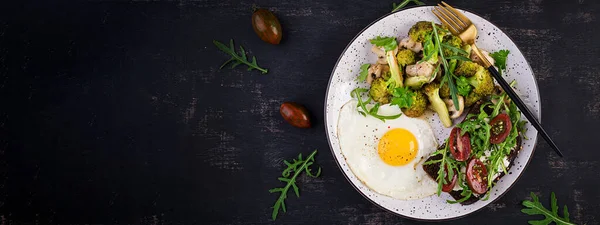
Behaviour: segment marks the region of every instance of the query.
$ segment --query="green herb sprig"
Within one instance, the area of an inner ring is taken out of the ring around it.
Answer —
[[[414,100],[414,96],[417,95],[412,90],[407,87],[402,87],[404,88],[397,88],[393,89],[392,94],[392,98],[390,106],[391,105],[396,105],[400,108],[407,108],[412,106]]]
[[[495,61],[494,63],[496,67],[498,67],[500,74],[502,74],[502,70],[506,70],[506,64],[507,58],[510,52],[509,50],[499,50],[499,51],[491,53],[490,55],[494,60]]]
[[[417,5],[424,5],[424,3],[420,1],[416,0],[405,0],[398,4],[394,3],[393,4],[393,8],[392,12],[395,12],[403,8],[407,5],[412,2],[416,4]]]
[[[356,98],[357,98],[359,110],[358,111],[360,114],[364,116],[369,115],[381,120],[385,122],[385,120],[391,119],[395,119],[399,118],[402,114],[393,115],[389,116],[380,115],[378,114],[378,110],[380,106],[380,103],[376,103],[371,109],[367,109],[367,104],[371,102],[372,99],[370,97],[366,100],[362,100],[362,94],[368,92],[368,89],[362,88],[357,88],[352,91],[351,92],[351,97]]]
[[[236,67],[241,64],[244,64],[248,66],[248,71],[255,69],[260,71],[264,74],[268,73],[268,69],[262,68],[257,64],[256,57],[252,56],[252,60],[248,61],[246,54],[246,52],[242,46],[239,46],[239,54],[236,52],[233,39],[230,39],[229,47],[220,42],[213,40],[214,45],[222,51],[230,55],[232,57],[220,66],[219,70],[228,64],[232,62],[231,67],[232,69]]]
[[[319,176],[321,172],[320,166],[316,174],[312,174],[310,167],[314,162],[314,157],[318,150],[314,150],[306,159],[303,159],[301,153],[299,154],[297,159],[293,159],[291,163],[284,159],[284,163],[287,167],[282,173],[282,177],[278,177],[278,180],[287,184],[283,187],[270,189],[269,192],[271,193],[280,192],[280,196],[276,201],[273,207],[272,215],[272,219],[275,220],[279,212],[280,208],[286,213],[285,200],[290,187],[293,189],[296,196],[300,197],[299,189],[296,183],[296,179],[302,172],[306,172],[308,176],[315,178]]]
[[[574,223],[570,223],[569,214],[566,204],[563,208],[563,217],[558,216],[558,206],[556,197],[554,192],[551,193],[551,210],[546,209],[539,201],[538,197],[531,191],[531,197],[533,201],[525,200],[521,203],[526,207],[520,211],[528,215],[542,215],[546,218],[542,220],[532,220],[528,221],[529,224],[536,225],[546,225],[554,222],[558,225],[574,225]]]
[[[360,73],[358,77],[357,78],[358,81],[363,82],[365,81],[368,75],[368,69],[370,68],[371,64],[367,64],[369,63],[361,65],[360,69]]]
[[[370,40],[370,43],[375,45],[378,47],[382,47],[386,50],[384,51],[390,51],[394,50],[397,46],[397,42],[395,37],[384,37],[378,36],[375,38]]]
[[[458,94],[459,94],[462,96],[468,96],[468,95],[472,89],[472,87],[466,77],[462,76],[461,76],[456,79],[457,87]]]

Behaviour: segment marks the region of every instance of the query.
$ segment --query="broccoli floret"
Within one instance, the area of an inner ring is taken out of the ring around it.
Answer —
[[[376,79],[371,83],[370,91],[369,89],[369,95],[374,101],[379,102],[382,104],[386,104],[390,102],[390,98],[391,96],[388,90],[388,85],[386,81],[382,78],[381,77]]]
[[[388,90],[391,92],[392,89],[400,87],[403,87],[403,70],[401,70],[395,55],[393,51],[390,51],[386,52],[386,60],[388,63],[390,70],[391,75],[389,79],[386,82],[388,86]]]
[[[462,40],[458,37],[453,35],[449,35],[444,37],[442,43],[444,43],[453,47],[458,48],[460,49],[462,46]],[[443,50],[444,56],[448,56],[457,55],[457,53],[456,53],[451,50],[447,48],[444,48]]]
[[[467,44],[466,44],[462,46],[462,49],[468,54],[464,57],[470,58],[470,56],[472,49],[471,45]]]
[[[478,95],[482,96],[486,96],[491,95],[495,87],[493,79],[489,71],[486,69],[480,66],[478,70],[475,74],[475,75],[467,78],[467,81],[475,88],[471,91]]]
[[[391,72],[389,70],[389,66],[387,71],[382,71],[381,76],[385,81],[386,79],[386,81],[390,79],[391,75]]]
[[[466,80],[473,88],[470,93],[474,93],[480,96],[487,96],[493,93],[494,87],[494,82],[492,77],[488,70],[476,63],[465,61],[455,70],[455,74],[460,76],[458,78],[459,80],[461,75],[468,78]],[[440,96],[443,98],[450,98],[450,92],[447,83],[443,83],[445,84],[440,87]],[[458,83],[459,82],[455,80]]]
[[[411,27],[408,34],[413,41],[418,42],[423,42],[427,35],[432,32],[433,28],[431,24],[431,22],[425,21],[420,21]]]
[[[404,66],[412,64],[414,64],[416,61],[415,53],[412,51],[408,49],[401,49],[403,50],[399,50],[396,56],[399,66],[403,67]]]
[[[467,96],[465,98],[465,106],[468,107],[472,105],[481,99],[481,96],[480,96],[473,92],[472,92]]]
[[[455,74],[465,76],[470,85],[474,87],[473,91],[478,95],[482,96],[486,96],[491,94],[494,88],[494,84],[493,79],[489,71],[475,62],[469,62],[468,61],[461,63],[455,71]]]
[[[476,74],[480,69],[484,69],[483,67],[478,64],[474,62],[468,61],[464,61],[455,69],[454,74],[464,76],[466,77],[470,77]]]
[[[430,83],[426,85],[422,89],[427,96],[429,101],[430,102],[432,107],[437,113],[440,120],[445,127],[449,127],[452,126],[452,120],[450,119],[449,112],[445,103],[440,97],[439,92],[440,88],[440,84],[438,83]]]
[[[427,36],[428,35],[432,33],[433,29],[432,23],[428,21],[420,21],[411,27],[408,34],[411,39],[412,40],[416,42],[423,42]],[[445,36],[447,34],[441,29],[437,29],[439,37]],[[435,24],[440,27],[442,26]]]
[[[384,104],[390,103],[390,101],[392,90],[396,88],[403,87],[403,80],[402,76],[403,70],[401,70],[395,55],[393,51],[386,51],[386,61],[388,62],[389,70],[383,71],[382,76],[372,81],[371,86],[369,93],[370,97],[377,102]]]
[[[462,55],[469,59],[471,54],[472,48],[470,45],[466,44],[461,47],[463,51],[464,50],[467,54],[466,55]],[[464,63],[470,62],[468,61],[458,61],[458,66],[462,65]]]
[[[413,97],[413,101],[411,106],[407,108],[403,108],[401,109],[404,115],[411,117],[418,117],[424,114],[425,111],[427,107],[428,101],[425,95],[420,91],[415,91],[415,95]]]
[[[411,88],[412,89],[417,89],[421,88],[424,84],[429,83],[431,79],[429,76],[412,76],[406,78],[405,81],[404,85]]]
[[[441,98],[450,98],[451,96],[448,84],[447,82],[444,82],[444,84],[440,86],[440,90],[439,93]]]

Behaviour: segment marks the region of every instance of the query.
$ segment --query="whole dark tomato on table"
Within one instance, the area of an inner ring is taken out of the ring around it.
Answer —
[[[282,38],[282,30],[280,22],[277,18],[273,13],[266,9],[256,9],[252,16],[252,25],[257,35],[264,41],[268,43],[276,45],[279,44]]]
[[[290,124],[295,127],[302,128],[310,128],[311,126],[310,115],[307,109],[303,106],[297,103],[293,102],[284,102],[280,107],[280,112],[282,117]]]

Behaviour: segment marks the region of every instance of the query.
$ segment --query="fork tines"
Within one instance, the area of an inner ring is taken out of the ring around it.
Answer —
[[[442,4],[437,4],[432,11],[440,20],[452,33],[456,34],[468,28],[472,24],[470,20],[465,16],[457,10],[453,8],[453,7],[442,1]]]

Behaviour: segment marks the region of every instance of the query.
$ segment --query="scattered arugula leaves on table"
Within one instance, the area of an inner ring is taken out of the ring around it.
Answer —
[[[273,207],[272,215],[272,219],[275,220],[279,212],[280,208],[286,213],[285,201],[288,192],[291,187],[297,197],[300,197],[299,189],[296,183],[296,179],[302,172],[306,172],[308,176],[315,178],[319,176],[321,172],[320,166],[316,174],[312,174],[310,167],[314,162],[314,157],[318,150],[314,150],[306,159],[303,159],[301,153],[299,154],[297,159],[295,159],[291,162],[284,160],[283,162],[287,167],[282,173],[282,177],[278,177],[278,180],[287,184],[283,187],[270,189],[269,192],[271,193],[280,192],[280,195]]]
[[[533,201],[525,200],[521,203],[526,207],[520,211],[528,215],[544,215],[545,219],[541,220],[532,220],[528,221],[529,224],[536,225],[546,225],[554,222],[558,225],[573,225],[575,224],[570,222],[568,210],[566,204],[563,208],[563,217],[558,216],[558,206],[556,197],[554,192],[551,193],[551,210],[546,209],[539,201],[538,197],[531,191],[531,197]]]
[[[233,39],[230,39],[229,47],[218,41],[214,40],[213,42],[217,48],[231,56],[231,58],[221,65],[220,69],[221,69],[228,64],[232,62],[231,67],[232,69],[236,67],[241,64],[244,64],[248,66],[248,71],[255,69],[260,71],[264,74],[268,73],[268,69],[262,68],[257,64],[256,57],[252,56],[252,60],[250,62],[246,56],[246,52],[242,46],[239,46],[239,54],[236,52]]]
[[[417,5],[424,5],[424,3],[420,1],[416,0],[405,0],[398,4],[394,3],[392,4],[393,8],[392,12],[398,11],[399,10],[403,8],[407,5],[412,2],[416,4]]]
[[[494,63],[496,67],[498,67],[500,74],[502,74],[502,70],[506,70],[506,61],[508,56],[510,52],[509,50],[499,50],[499,51],[491,53],[490,56],[494,59],[495,63]]]
[[[371,65],[367,63],[368,64],[365,64],[361,65],[360,69],[360,73],[358,77],[357,78],[358,81],[363,82],[365,81],[368,75],[368,69],[369,69]]]
[[[361,115],[366,116],[367,114],[381,120],[385,122],[385,120],[390,119],[395,119],[399,118],[402,114],[401,113],[396,115],[387,116],[378,114],[378,110],[380,106],[380,103],[376,103],[371,109],[367,109],[367,104],[369,104],[372,100],[370,96],[367,100],[363,100],[362,95],[364,93],[368,92],[369,90],[365,88],[357,88],[352,91],[351,92],[351,97],[356,98],[357,98],[359,110],[358,111]]]
[[[378,47],[382,47],[386,50],[384,51],[390,51],[394,50],[397,46],[397,42],[395,37],[384,37],[378,36],[375,38],[370,40],[370,43],[375,45]]]

